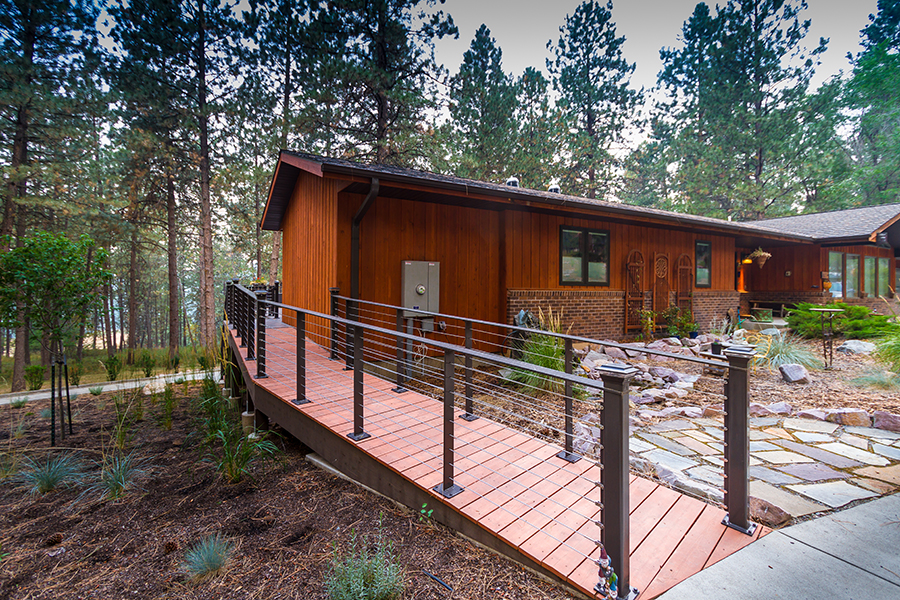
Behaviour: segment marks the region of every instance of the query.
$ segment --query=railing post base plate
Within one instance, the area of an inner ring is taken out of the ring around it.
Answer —
[[[451,485],[449,488],[445,488],[443,483],[434,487],[433,490],[441,495],[446,498],[451,498],[455,496],[465,489],[455,484]]]
[[[560,458],[570,463],[575,463],[581,460],[582,456],[574,453],[570,453],[564,450],[563,450],[556,454],[556,457]]]
[[[628,594],[625,596],[618,596],[617,600],[634,600],[639,596],[639,591],[636,587],[631,587]],[[594,589],[596,594],[600,594],[604,592],[601,588],[599,582]]]
[[[304,398],[296,398],[289,401],[294,405],[298,406],[310,403],[312,402],[308,399]]]
[[[469,413],[464,413],[459,416],[460,419],[465,420],[471,422],[475,420],[479,419],[479,416]]]
[[[354,441],[359,442],[372,436],[364,431],[359,433],[353,433],[347,434],[347,437]]]
[[[757,523],[750,522],[748,527],[746,528],[741,527],[736,524],[730,522],[728,515],[723,518],[722,524],[728,527],[736,530],[742,533],[750,536],[754,535],[757,528]]]
[[[257,375],[252,378],[256,379],[265,379],[269,377],[268,375],[264,374],[262,375]]]
[[[408,391],[407,388],[401,387],[402,386],[398,386],[390,389],[392,391],[399,394],[399,393],[403,393]]]

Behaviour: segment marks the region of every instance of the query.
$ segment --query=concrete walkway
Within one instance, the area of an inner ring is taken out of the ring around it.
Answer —
[[[167,383],[172,383],[178,379],[192,381],[202,379],[210,371],[200,370],[181,373],[166,373],[147,378],[133,379],[108,382],[93,383],[69,387],[70,395],[89,394],[91,388],[101,387],[104,392],[111,391],[119,391],[139,388],[147,385],[150,391],[161,391]],[[41,390],[17,392],[0,395],[0,406],[6,405],[17,399],[24,398],[30,401],[34,400],[49,399],[51,395],[50,389],[41,389]],[[216,379],[218,379],[218,370],[212,372]]]
[[[900,555],[897,550],[900,545],[900,495],[895,494],[773,532],[761,539],[689,578],[658,597],[663,600],[693,600],[701,598],[737,600],[776,599],[806,600],[845,599],[879,599],[900,598]]]

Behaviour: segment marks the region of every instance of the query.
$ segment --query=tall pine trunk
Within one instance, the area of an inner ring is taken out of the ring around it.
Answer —
[[[198,116],[200,136],[200,290],[199,298],[200,312],[200,343],[205,348],[211,348],[215,340],[215,301],[210,186],[209,130],[207,100],[206,43],[204,2],[201,0],[199,7],[199,22],[197,50],[198,102]]]
[[[138,299],[138,279],[137,240],[137,229],[135,225],[131,231],[130,246],[129,278],[128,317],[128,334],[126,364],[134,364],[135,360],[136,338],[138,331],[137,315]]]
[[[179,306],[179,286],[177,268],[177,233],[175,187],[174,178],[171,172],[171,167],[167,167],[166,181],[167,189],[167,213],[168,279],[168,321],[169,325],[168,344],[168,350],[169,364],[173,364],[174,358],[178,351],[179,341],[179,323],[180,319]]]

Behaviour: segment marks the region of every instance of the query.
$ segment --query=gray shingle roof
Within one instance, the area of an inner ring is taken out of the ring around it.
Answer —
[[[900,214],[900,204],[885,205],[848,209],[830,212],[806,214],[770,219],[757,222],[759,226],[776,231],[810,236],[818,240],[869,237],[880,228]]]

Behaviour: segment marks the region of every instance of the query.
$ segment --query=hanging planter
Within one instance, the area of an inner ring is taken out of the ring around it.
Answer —
[[[771,254],[765,251],[760,247],[753,251],[748,257],[756,262],[759,267],[762,268],[767,260],[771,257]]]

